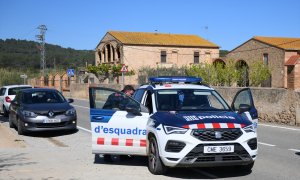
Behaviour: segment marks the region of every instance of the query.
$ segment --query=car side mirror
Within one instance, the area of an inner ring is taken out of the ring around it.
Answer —
[[[251,106],[247,104],[240,104],[238,111],[239,114],[241,114],[245,112],[250,110],[251,108]]]
[[[125,108],[125,109],[128,113],[132,113],[134,115],[138,116],[142,116],[142,115],[138,107],[131,105],[127,105]]]
[[[71,99],[71,98],[67,100],[69,104],[70,103],[73,103],[74,101],[74,99]]]

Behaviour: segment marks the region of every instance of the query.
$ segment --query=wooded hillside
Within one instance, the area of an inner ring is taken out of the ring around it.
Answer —
[[[40,58],[39,43],[37,42],[24,40],[8,39],[4,40],[0,39],[0,68],[26,69],[35,70],[40,69]],[[53,69],[54,67],[57,69],[63,69],[72,68],[76,69],[79,67],[85,67],[86,63],[90,64],[94,64],[94,58],[95,60],[94,51],[90,50],[77,50],[70,48],[64,48],[57,45],[47,44],[45,45],[46,53],[46,67],[49,69]]]

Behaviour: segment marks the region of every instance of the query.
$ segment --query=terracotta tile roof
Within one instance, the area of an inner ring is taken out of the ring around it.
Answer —
[[[295,56],[291,56],[288,60],[289,61],[285,62],[284,66],[285,64],[285,66],[292,65],[297,65],[295,64],[300,63],[300,55],[293,55]]]
[[[199,47],[207,47],[220,48],[215,44],[196,35],[173,34],[152,33],[138,32],[128,32],[112,31],[107,32],[120,41],[125,44],[136,45],[151,45],[172,46],[178,46]]]
[[[254,36],[253,39],[263,42],[267,44],[287,50],[300,50],[300,38],[293,38],[275,37],[270,37]]]

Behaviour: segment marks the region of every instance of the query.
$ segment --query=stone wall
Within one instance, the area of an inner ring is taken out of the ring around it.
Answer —
[[[254,102],[259,114],[259,121],[270,122],[281,124],[294,125],[300,125],[300,91],[289,90],[281,88],[251,88],[252,94],[253,94]],[[239,90],[243,88],[236,88],[216,87],[215,89],[220,93],[230,106],[235,94]],[[297,112],[298,114],[296,118]]]

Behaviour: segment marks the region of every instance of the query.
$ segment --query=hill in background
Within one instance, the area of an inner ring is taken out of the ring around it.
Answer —
[[[4,40],[0,39],[0,68],[18,69],[25,70],[40,70],[40,58],[39,43],[32,41],[23,40],[9,39]],[[95,58],[94,51],[90,50],[77,50],[70,48],[64,48],[57,45],[47,44],[45,45],[46,53],[46,68],[49,69],[64,69],[71,68],[76,69],[79,67],[85,67],[87,62],[89,64],[94,64]]]

